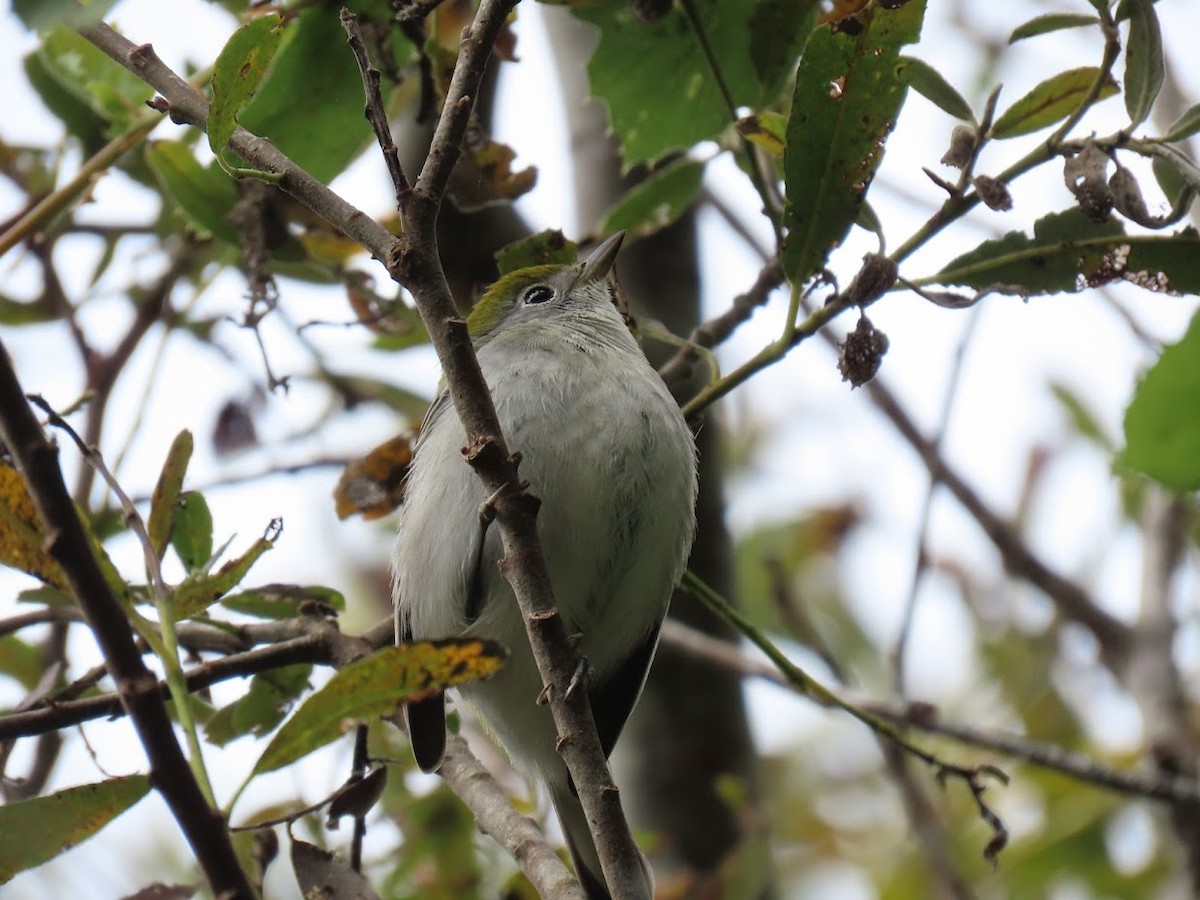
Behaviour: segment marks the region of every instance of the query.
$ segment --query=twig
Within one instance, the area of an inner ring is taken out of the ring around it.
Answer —
[[[1132,635],[1127,625],[1099,607],[1081,586],[1054,571],[1032,551],[1012,526],[983,501],[978,494],[946,461],[929,439],[925,437],[888,388],[877,378],[864,385],[871,399],[918,455],[934,479],[942,483],[973,517],[997,549],[1008,571],[1043,591],[1054,603],[1061,615],[1086,627],[1098,641],[1103,659],[1115,671],[1120,671],[1127,660],[1132,644]],[[832,336],[825,336],[830,341],[836,341]]]
[[[311,663],[339,667],[392,642],[392,627],[390,619],[360,636],[343,635],[333,623],[320,619],[299,618],[284,626],[296,634],[272,644],[203,663],[185,672],[185,679],[189,691],[196,692],[223,681],[247,676],[297,663]],[[52,731],[96,719],[120,717],[126,713],[118,693],[109,693],[78,700],[54,701],[43,707],[0,716],[0,741]],[[166,681],[155,683],[161,697],[170,696]]]
[[[337,231],[364,247],[380,260],[384,260],[396,239],[382,226],[347,202],[290,160],[267,140],[258,137],[238,126],[230,137],[229,148],[257,169],[281,176],[278,186],[327,221]],[[149,44],[136,45],[103,22],[97,22],[79,29],[79,33],[114,60],[132,72],[160,93],[167,103],[172,121],[193,126],[202,130],[206,127],[209,105],[201,93],[163,63]]]
[[[397,210],[411,187],[404,172],[396,145],[393,139],[380,88],[381,73],[371,65],[368,53],[356,15],[343,7],[340,14],[340,21],[348,36],[348,43],[353,52],[362,77],[366,102],[365,115],[374,132],[394,187]]]
[[[902,697],[905,693],[905,665],[907,648],[916,613],[920,585],[929,566],[928,535],[934,498],[940,483],[934,473],[930,471],[928,485],[923,499],[916,539],[915,559],[899,630],[893,653],[893,672],[897,693]],[[967,348],[980,317],[978,307],[970,313],[966,325],[956,347],[934,436],[930,442],[934,452],[939,453],[951,419]]]
[[[58,562],[100,646],[122,702],[132,719],[150,763],[153,784],[163,797],[183,831],[215,894],[243,900],[253,900],[255,893],[240,866],[220,814],[208,804],[178,744],[153,674],[146,668],[136,648],[128,618],[103,575],[63,479],[56,449],[45,437],[23,395],[7,353],[0,342],[0,434],[24,476],[44,527],[49,553]]]
[[[699,358],[696,348],[710,349],[726,340],[739,326],[749,320],[755,310],[764,305],[774,290],[785,281],[780,260],[776,258],[767,262],[760,271],[753,285],[745,292],[734,298],[728,310],[694,328],[687,341],[659,370],[660,377],[669,384],[684,374],[685,370]]]
[[[680,586],[748,639],[766,654],[792,688],[821,705],[841,710],[865,725],[879,738],[888,740],[896,747],[934,769],[936,778],[941,782],[950,778],[957,778],[967,784],[975,799],[981,816],[993,829],[994,834],[983,852],[991,860],[1007,843],[1007,832],[1001,820],[982,800],[982,775],[1007,782],[1007,776],[995,766],[964,766],[947,762],[932,752],[921,748],[905,738],[896,724],[888,721],[870,711],[843,698],[817,681],[796,665],[745,616],[722,598],[691,571],[685,571]]]
[[[114,384],[130,358],[150,329],[169,308],[170,293],[187,272],[195,258],[195,247],[190,243],[185,243],[174,251],[166,269],[155,281],[144,290],[143,298],[128,329],[109,354],[85,356],[83,360],[87,371],[87,389],[95,395],[86,411],[82,437],[87,445],[98,445],[105,415]],[[85,505],[93,483],[95,468],[85,464],[79,470],[73,494],[78,502]]]
[[[542,897],[552,897],[558,900],[585,900],[582,888],[552,847],[541,830],[531,819],[518,813],[509,799],[490,773],[470,751],[465,740],[458,736],[450,736],[439,773],[453,791],[471,811],[480,830],[496,839],[512,857]]]
[[[146,118],[138,120],[124,133],[114,138],[86,161],[69,181],[36,204],[0,235],[0,257],[6,253],[21,241],[31,236],[44,227],[60,212],[65,209],[92,184],[98,176],[113,165],[127,152],[140,144],[161,121],[160,116],[152,116],[147,113]]]
[[[708,37],[704,24],[693,0],[680,0],[680,6],[696,37],[730,117],[730,122],[735,124],[738,118],[737,104]],[[763,213],[771,223],[775,235],[777,251],[782,247],[783,233],[779,210],[770,189],[767,174],[761,158],[753,144],[744,136],[738,135],[746,159],[751,180],[763,204]]]
[[[394,17],[397,22],[402,24],[421,21],[427,17],[442,4],[445,0],[401,0],[401,2],[392,4],[397,7]]]
[[[1166,773],[1136,773],[1117,770],[1083,754],[1065,750],[1054,744],[1040,742],[1018,734],[989,730],[941,719],[927,703],[896,704],[862,698],[849,701],[879,717],[901,726],[994,752],[1028,764],[1051,770],[1093,787],[1121,794],[1174,803],[1200,801],[1200,780]],[[718,640],[679,623],[669,620],[663,626],[662,641],[749,677],[765,680],[784,688],[805,694],[780,673],[775,667],[748,657],[734,644]]]

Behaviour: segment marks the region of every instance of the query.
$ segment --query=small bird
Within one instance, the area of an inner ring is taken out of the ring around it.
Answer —
[[[538,530],[557,607],[586,664],[588,693],[605,755],[609,755],[642,689],[674,585],[682,573],[695,531],[696,453],[693,436],[671,394],[647,360],[615,304],[609,276],[622,240],[620,233],[604,241],[581,264],[535,266],[507,274],[490,287],[469,315],[468,326],[509,447],[521,453],[520,474],[541,502]],[[495,639],[511,652],[507,664],[495,678],[459,689],[522,774],[547,786],[585,893],[595,900],[609,897],[585,816],[556,745],[556,730],[548,706],[537,703],[542,686],[515,597],[496,565],[503,555],[499,531],[480,514],[486,499],[482,483],[461,456],[466,434],[443,386],[423,422],[407,481],[393,560],[397,637],[402,641],[461,635]],[[439,766],[445,747],[444,701],[441,695],[410,704],[406,712],[415,759],[426,772]],[[643,857],[646,900],[653,896],[653,879]]]

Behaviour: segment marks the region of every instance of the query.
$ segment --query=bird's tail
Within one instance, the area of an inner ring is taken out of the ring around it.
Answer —
[[[602,871],[598,855],[584,811],[572,787],[568,783],[561,785],[549,784],[551,799],[564,834],[576,872],[588,900],[611,900]],[[654,884],[648,860],[638,851],[644,879],[644,891],[638,894],[637,900],[653,900]]]

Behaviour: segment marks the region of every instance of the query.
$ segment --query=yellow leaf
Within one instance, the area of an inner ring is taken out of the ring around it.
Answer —
[[[57,563],[46,550],[44,533],[35,507],[22,476],[11,465],[0,463],[0,563],[27,573],[50,585],[65,590],[68,585]]]
[[[404,479],[412,459],[412,435],[400,435],[378,446],[365,456],[347,464],[334,490],[335,508],[340,520],[359,513],[367,520],[377,519],[388,514],[399,506],[403,498]]]

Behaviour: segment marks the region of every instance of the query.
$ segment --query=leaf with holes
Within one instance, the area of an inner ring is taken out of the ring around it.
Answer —
[[[678,6],[655,23],[642,23],[635,18],[628,4],[622,3],[572,4],[572,14],[600,28],[600,40],[587,66],[591,94],[606,104],[613,133],[618,137],[624,167],[655,160],[673,150],[686,149],[700,141],[716,137],[735,120],[702,46],[683,11]],[[782,47],[763,48],[756,58],[751,48],[762,41],[761,32],[751,27],[758,17],[776,14],[753,0],[694,0],[695,10],[734,106],[758,107],[766,101],[781,72],[791,66],[795,50]],[[785,40],[803,40],[803,22],[794,30],[774,37]],[[799,2],[790,11],[775,3],[786,19],[792,17]]]
[[[1189,293],[1200,292],[1200,254],[1196,254],[1197,234],[1192,228],[1170,235],[1128,235],[1116,220],[1100,224],[1089,221],[1079,209],[1044,216],[1035,223],[1033,236],[1014,231],[998,239],[989,240],[949,263],[938,274],[918,282],[958,285],[1023,295],[1074,291],[1085,285],[1097,285],[1116,280],[1126,280],[1153,290],[1173,290]]]
[[[925,0],[914,0],[893,10],[873,5],[859,15],[863,28],[853,35],[826,25],[815,30],[806,47],[797,75],[783,164],[786,183],[785,223],[788,233],[783,252],[784,269],[793,280],[804,280],[822,267],[831,250],[841,242],[857,217],[869,184],[881,160],[885,142],[894,125],[908,88],[898,50],[919,39],[925,8]]]
[[[184,567],[190,573],[199,571],[209,562],[213,552],[213,519],[206,500],[199,492],[188,491],[178,497],[170,534],[171,543]]]
[[[289,21],[269,73],[238,117],[240,124],[256,135],[267,137],[296,164],[326,184],[343,171],[369,142],[371,131],[363,113],[362,77],[351,53],[332,50],[345,47],[346,36],[339,20],[339,4],[310,4]]]
[[[40,519],[23,477],[13,466],[0,462],[0,564],[22,571],[48,584],[61,589],[66,589],[66,580],[58,564],[45,548],[45,540]]]
[[[273,522],[266,535],[256,540],[252,546],[238,558],[228,561],[215,574],[207,574],[198,570],[192,572],[176,589],[174,597],[174,611],[177,619],[184,619],[198,615],[227,594],[243,580],[255,562],[265,553],[272,548],[279,532],[279,526]]]

